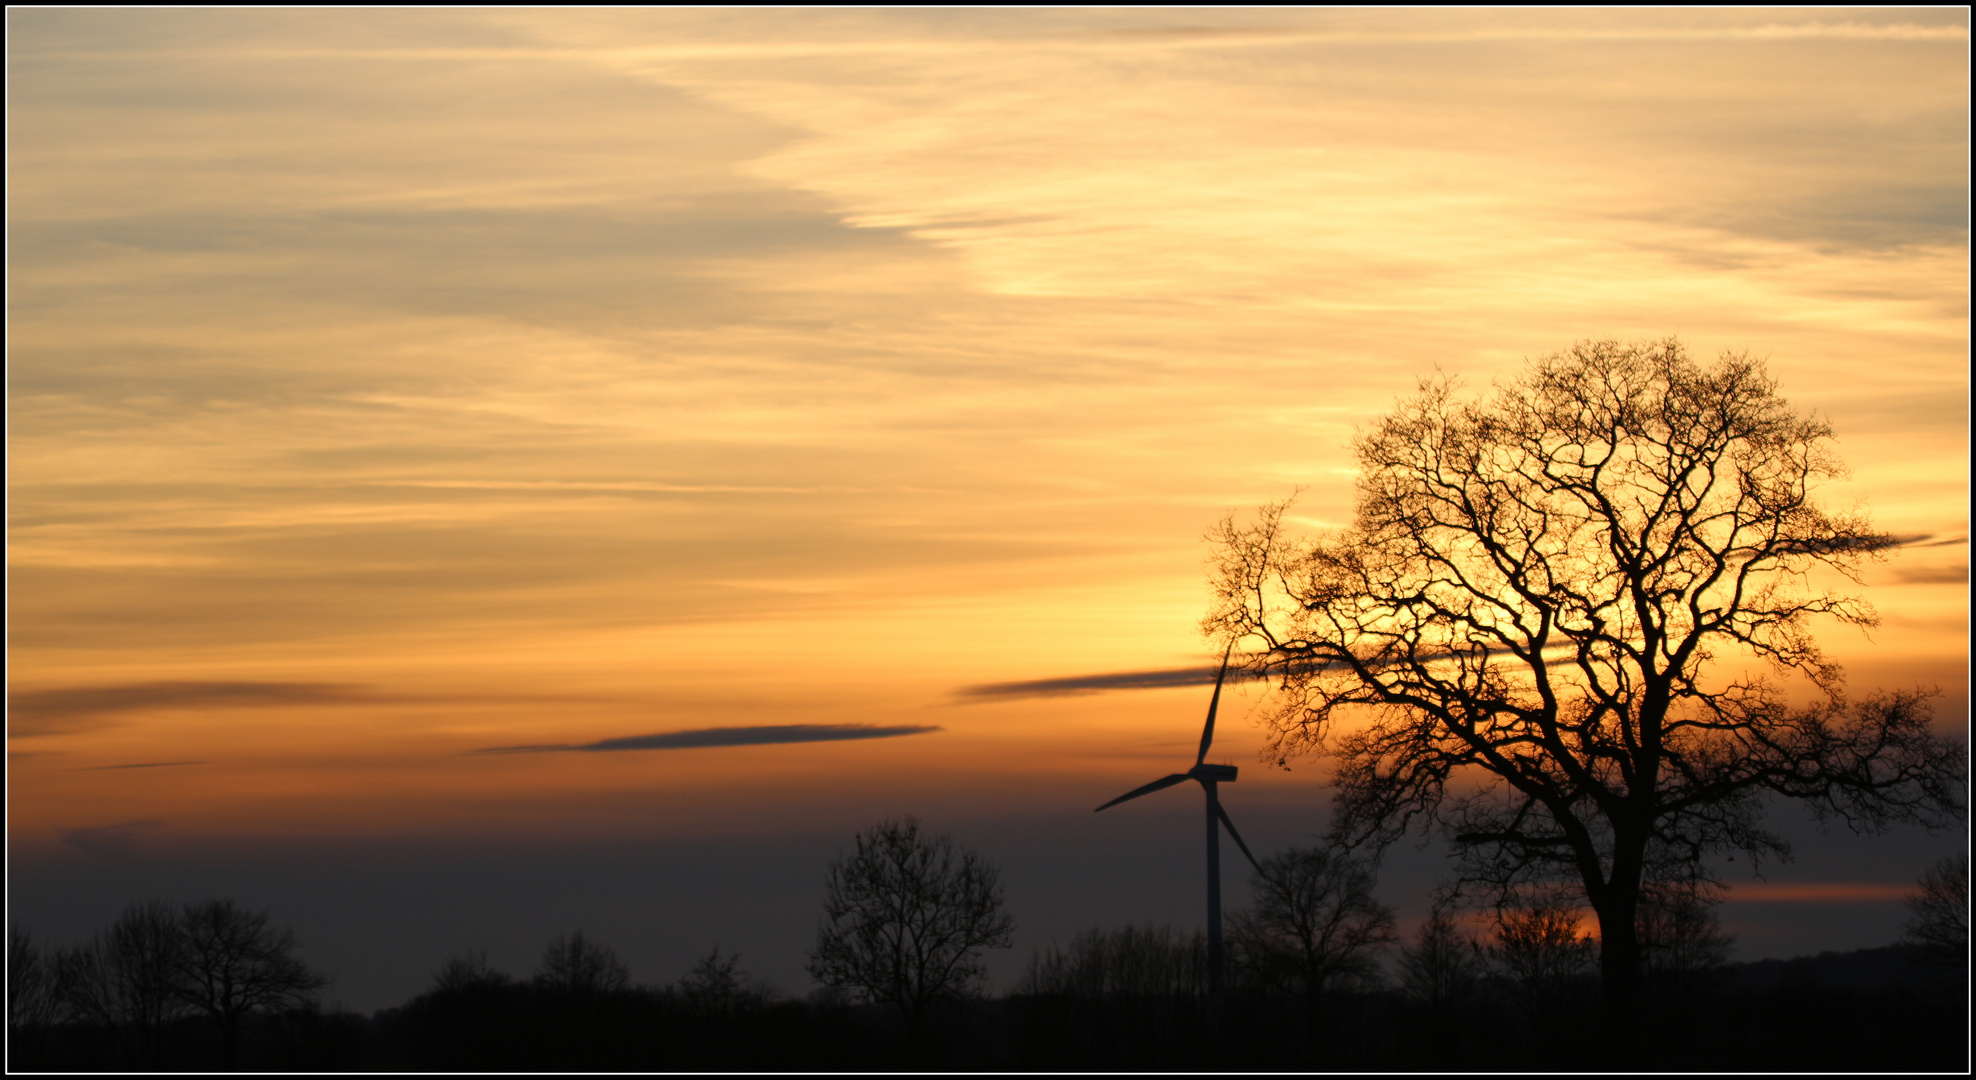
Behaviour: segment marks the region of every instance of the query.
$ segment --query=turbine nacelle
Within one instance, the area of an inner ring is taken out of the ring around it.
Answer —
[[[1199,781],[1225,783],[1237,781],[1238,768],[1230,765],[1198,764],[1185,775]]]

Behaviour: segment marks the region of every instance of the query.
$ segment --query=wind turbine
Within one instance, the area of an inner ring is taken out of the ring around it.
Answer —
[[[1219,696],[1228,668],[1233,646],[1232,642],[1224,656],[1208,711],[1195,766],[1187,772],[1168,775],[1111,800],[1097,808],[1095,812],[1191,780],[1199,781],[1205,791],[1206,799],[1209,992],[1211,1003],[1218,1007],[1222,994],[1222,959],[1223,949],[1220,880],[1219,829],[1224,827],[1253,867],[1262,870],[1220,803],[1217,788],[1219,783],[1236,781],[1238,769],[1234,766],[1206,764],[1205,758],[1211,745]]]

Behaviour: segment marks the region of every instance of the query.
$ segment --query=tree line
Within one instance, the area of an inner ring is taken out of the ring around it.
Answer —
[[[323,1012],[319,996],[330,980],[301,961],[294,932],[227,900],[132,903],[106,931],[47,951],[17,926],[9,932],[9,1066],[16,1069],[395,1068],[438,1070],[1009,1068],[1291,1068],[1560,1067],[1605,1055],[1595,1014],[1598,940],[1571,903],[1478,903],[1444,887],[1417,929],[1402,936],[1393,909],[1375,896],[1376,861],[1332,844],[1270,854],[1251,878],[1253,902],[1230,919],[1225,1001],[1212,1001],[1205,935],[1164,925],[1094,928],[1032,953],[1020,977],[999,997],[988,992],[985,952],[1008,947],[1014,926],[991,862],[908,818],[876,824],[830,867],[809,970],[819,988],[799,999],[746,974],[737,955],[715,947],[672,984],[638,986],[618,950],[577,930],[551,939],[531,975],[514,977],[474,950],[442,962],[422,994],[370,1018]],[[1922,965],[1900,993],[1735,992],[1727,971],[1731,945],[1706,898],[1683,894],[1643,908],[1638,935],[1648,959],[1640,1009],[1660,1038],[1636,1062],[1663,1065],[1782,1066],[1794,1038],[1817,1035],[1824,1065],[1846,1052],[1833,1031],[1865,1032],[1864,1017],[1891,1044],[1856,1047],[1859,1066],[1960,1060],[1967,946],[1967,857],[1930,866],[1909,898],[1908,957]]]
[[[160,899],[132,904],[104,931],[87,940],[45,953],[22,927],[11,925],[8,962],[9,1056],[26,1044],[35,1048],[54,1029],[63,1029],[68,1042],[89,1046],[102,1062],[145,1066],[181,1056],[186,1039],[203,1039],[215,1060],[226,1067],[236,1063],[242,1027],[252,1017],[309,1008],[328,979],[307,967],[296,955],[298,944],[292,931],[273,925],[267,913],[247,910],[226,899],[210,899],[178,907]]]

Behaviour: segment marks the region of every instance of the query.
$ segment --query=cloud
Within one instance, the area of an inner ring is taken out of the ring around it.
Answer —
[[[1902,584],[1959,584],[1969,581],[1969,574],[1967,565],[1957,566],[1909,568],[1896,569],[1894,577],[1896,581]]]
[[[139,835],[163,827],[163,821],[147,819],[110,825],[71,830],[64,834],[63,842],[90,855],[108,859],[128,858],[135,853],[135,843]]]
[[[998,699],[1053,696],[1121,690],[1150,689],[1213,684],[1218,670],[1215,666],[1097,674],[1051,679],[985,684],[965,687],[956,692],[959,697],[973,699]],[[1232,680],[1254,679],[1254,675],[1232,669],[1229,674]]]
[[[10,693],[8,700],[10,736],[46,735],[105,725],[116,715],[169,709],[190,709],[444,703],[530,700],[565,703],[592,699],[567,695],[410,694],[384,691],[359,683],[217,681],[170,681],[73,687]],[[201,764],[205,762],[170,762],[161,764]]]
[[[403,700],[374,693],[359,684],[238,681],[159,681],[143,683],[75,687],[11,693],[8,700],[10,734],[17,736],[49,734],[84,727],[115,714],[164,709],[314,705]]]
[[[209,762],[201,760],[148,762],[97,766],[81,768],[73,771],[94,771],[157,768],[180,766],[191,766],[208,764]]]
[[[940,726],[918,725],[883,726],[864,724],[839,724],[835,725],[773,725],[709,728],[613,738],[585,744],[544,744],[485,748],[469,752],[473,754],[504,754],[571,751],[592,752],[637,750],[660,750],[877,739],[940,731]]]
[[[1898,535],[1893,538],[1903,547],[1930,547],[1966,545],[1969,540],[1967,533],[1939,536],[1928,534],[1917,534]]]
[[[1214,684],[1218,667],[1201,667],[1106,673],[1050,679],[973,685],[956,690],[956,697],[972,700],[990,700],[1056,696],[1124,690],[1156,689]],[[1232,666],[1227,674],[1230,682],[1257,681],[1276,677],[1276,670],[1262,675]],[[1555,667],[1570,662],[1569,655],[1558,654],[1548,659],[1547,666]],[[1421,659],[1431,662],[1450,654],[1437,651],[1423,654]]]

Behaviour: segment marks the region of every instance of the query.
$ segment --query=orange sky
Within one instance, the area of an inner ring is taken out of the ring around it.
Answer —
[[[1206,696],[1191,689],[967,702],[969,685],[1205,664],[1203,533],[1220,516],[1303,489],[1302,523],[1339,524],[1351,508],[1350,435],[1439,368],[1476,386],[1582,337],[1682,338],[1696,355],[1765,354],[1790,401],[1829,416],[1854,476],[1827,496],[1916,541],[1868,574],[1880,630],[1825,634],[1857,685],[1940,683],[1944,724],[1967,722],[1967,13],[1958,9],[1673,10],[177,11],[44,9],[9,12],[9,837],[18,850],[111,836],[710,835],[805,824],[853,829],[885,809],[1083,808],[1182,763]],[[669,751],[472,755],[473,749],[787,723],[938,727],[889,739]],[[1236,699],[1216,756],[1253,765],[1255,697]],[[1302,797],[1307,780],[1254,767],[1243,777]]]

